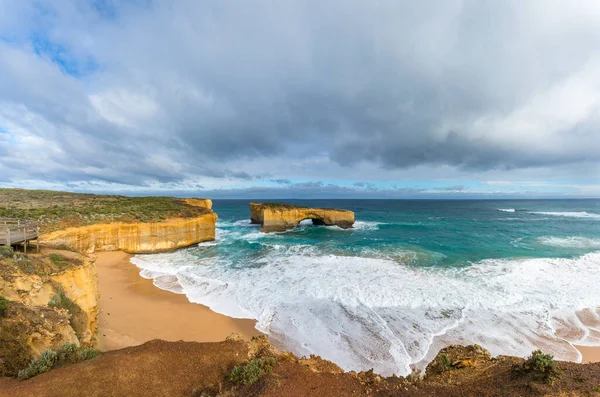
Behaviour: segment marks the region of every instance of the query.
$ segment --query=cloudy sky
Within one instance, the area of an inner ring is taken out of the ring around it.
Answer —
[[[135,0],[0,0],[0,186],[63,189],[74,191],[209,195],[213,197],[398,197],[600,197],[600,4],[597,0],[409,1],[302,0],[269,1]]]

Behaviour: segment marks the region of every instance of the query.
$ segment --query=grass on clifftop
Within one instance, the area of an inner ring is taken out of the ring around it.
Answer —
[[[52,231],[74,226],[82,226],[100,223],[121,222],[129,223],[140,222],[159,222],[174,217],[191,218],[210,212],[210,210],[190,205],[180,199],[172,197],[130,197],[111,195],[103,195],[85,194],[40,190],[10,189],[0,189],[0,217],[19,218],[29,219],[37,221],[40,227],[40,233],[47,233]]]
[[[39,276],[54,274],[83,265],[84,261],[81,255],[77,253],[67,252],[63,255],[55,252],[47,253],[47,249],[43,249],[41,253],[32,253],[26,254],[14,251],[12,247],[8,246],[0,246],[0,279],[4,277],[20,273],[41,275]]]

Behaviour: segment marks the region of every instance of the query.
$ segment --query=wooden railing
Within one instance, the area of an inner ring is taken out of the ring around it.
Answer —
[[[37,222],[23,219],[5,218],[0,218],[0,245],[11,245],[23,243],[26,251],[28,242],[32,240],[37,240],[38,244],[38,251],[39,249],[39,228]]]

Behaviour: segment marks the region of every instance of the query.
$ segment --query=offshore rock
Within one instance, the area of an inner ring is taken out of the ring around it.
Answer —
[[[283,231],[294,228],[302,221],[310,218],[315,225],[336,226],[343,228],[351,228],[355,222],[354,213],[348,210],[338,209],[315,208],[303,207],[278,203],[250,203],[251,221],[253,223],[262,225],[261,231],[266,232]]]

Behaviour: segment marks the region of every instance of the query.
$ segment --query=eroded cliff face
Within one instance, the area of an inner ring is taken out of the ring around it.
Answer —
[[[20,303],[30,308],[41,307],[47,307],[51,301],[62,294],[73,304],[67,314],[69,321],[73,328],[72,330],[80,343],[96,345],[97,341],[97,322],[99,293],[95,263],[87,257],[80,266],[72,267],[59,272],[46,274],[29,274],[25,272],[13,272],[9,274],[3,274],[0,278],[0,294],[11,301]],[[71,337],[65,337],[70,341]]]
[[[130,253],[152,253],[168,251],[215,239],[215,224],[218,216],[212,211],[193,218],[177,218],[169,219],[163,222],[147,223],[121,223],[99,224],[56,231],[41,236],[41,240],[45,243],[53,245],[66,245],[82,252],[92,253],[98,251],[111,251],[120,250]],[[201,201],[208,201],[212,206],[211,200],[197,200]]]
[[[353,212],[348,210],[299,207],[282,204],[270,204],[250,203],[251,218],[251,222],[262,225],[261,231],[267,232],[288,230],[295,227],[302,221],[308,219],[312,219],[313,223],[317,225],[337,226],[343,228],[351,228],[355,220]]]
[[[58,310],[45,306],[28,306],[18,302],[11,302],[4,314],[0,319],[0,376],[15,376],[20,369],[24,369],[32,358],[38,358],[43,350],[49,349],[57,350],[66,343],[81,344],[74,330],[71,326],[69,313],[65,310]]]
[[[9,300],[7,310],[0,314],[0,375],[16,375],[17,371],[24,368],[31,359],[38,358],[42,351],[47,349],[58,350],[66,343],[81,344],[96,346],[98,327],[98,304],[99,294],[95,262],[91,259],[75,252],[54,250],[43,248],[42,253],[25,255],[5,248],[0,260],[0,295]]]

